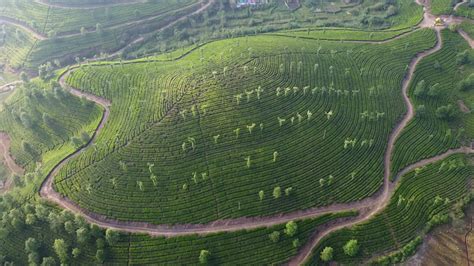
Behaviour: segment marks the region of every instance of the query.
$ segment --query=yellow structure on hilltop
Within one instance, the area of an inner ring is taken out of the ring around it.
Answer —
[[[439,17],[438,16],[435,20],[435,26],[443,26],[444,24],[443,20]]]

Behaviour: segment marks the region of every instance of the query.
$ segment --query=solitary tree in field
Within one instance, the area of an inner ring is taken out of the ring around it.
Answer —
[[[281,88],[279,87],[277,87],[276,92],[276,96],[279,96],[281,93]]]
[[[141,181],[137,181],[137,184],[140,190],[143,191],[144,191],[144,189],[143,182]]]
[[[97,23],[96,26],[96,30],[97,34],[102,35],[103,35],[103,31],[102,26],[100,23]]]
[[[249,156],[245,157],[245,159],[247,168],[250,168],[251,164],[251,160],[250,156]]]
[[[286,120],[287,119],[285,119],[278,117],[277,117],[279,124],[280,128]]]
[[[199,262],[202,264],[207,264],[210,258],[211,254],[208,250],[201,250],[200,253],[199,258]]]
[[[352,257],[356,255],[358,253],[359,249],[358,241],[354,239],[350,240],[343,246],[344,253],[349,256]]]
[[[319,183],[320,183],[320,187],[323,187],[325,184],[325,180],[322,178],[320,178]]]
[[[422,97],[426,95],[426,84],[424,80],[420,80],[422,81],[418,82],[415,88],[414,93],[415,96]]]
[[[250,100],[251,95],[254,93],[254,90],[250,90],[250,91],[245,90],[245,91],[247,102],[251,101]]]
[[[290,196],[293,189],[291,188],[293,187],[289,187],[285,189],[285,194],[286,196]]]
[[[234,95],[235,100],[236,98],[237,104],[238,106],[240,103],[241,98],[242,100],[243,95],[241,94],[236,94],[238,95]]]
[[[333,114],[333,111],[331,110],[327,112],[325,112],[325,114],[327,118],[327,120],[329,120]]]
[[[252,134],[252,132],[256,125],[255,123],[250,124],[252,125],[247,125],[247,128],[250,134]]]
[[[276,151],[274,151],[273,156],[273,162],[276,162],[278,154],[278,152]]]
[[[274,188],[273,192],[273,196],[276,200],[277,199],[281,197],[281,187],[278,186]]]
[[[333,183],[334,179],[335,178],[331,175],[329,175],[328,180],[328,185],[331,185]]]
[[[333,258],[333,248],[331,247],[325,247],[321,253],[320,252],[320,257],[322,261],[327,262],[331,261]]]
[[[276,231],[275,231],[270,234],[269,235],[270,240],[274,243],[277,243],[279,241],[280,237],[280,232]]]
[[[300,247],[301,244],[298,238],[297,238],[293,240],[292,243],[293,247],[296,248]]]
[[[263,190],[260,190],[258,194],[259,196],[260,201],[262,201],[264,199],[265,195]]]
[[[220,134],[213,136],[214,142],[216,145],[220,136]]]
[[[236,134],[236,139],[238,139],[239,138],[240,128],[238,128],[232,131]]]
[[[286,225],[284,231],[284,233],[290,237],[294,236],[297,232],[298,227],[295,221],[289,221]]]
[[[261,86],[257,86],[259,87],[255,90],[257,95],[257,99],[260,100],[261,92],[262,94],[264,90],[263,90]]]

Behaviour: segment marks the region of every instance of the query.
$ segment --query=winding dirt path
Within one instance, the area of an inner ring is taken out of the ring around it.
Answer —
[[[46,40],[47,38],[48,37],[36,31],[31,27],[25,23],[21,21],[12,18],[1,16],[0,17],[0,25],[3,24],[9,24],[20,28],[26,31],[39,40]]]
[[[22,176],[24,173],[24,169],[18,165],[16,163],[9,151],[10,149],[11,140],[7,134],[3,132],[0,132],[0,155],[2,158],[0,159],[9,170],[10,174],[0,188],[0,194],[7,192],[11,187],[13,183],[12,176],[17,175]]]
[[[468,0],[464,0],[460,2],[455,5],[453,9],[455,11],[457,11],[460,6],[464,4],[468,3]]]
[[[460,35],[467,41],[471,48],[472,49],[474,49],[474,40],[470,38],[470,37],[464,30],[460,29],[457,30]]]
[[[13,183],[13,178],[12,180],[13,175],[18,175],[20,176],[24,174],[24,169],[16,164],[15,160],[10,153],[10,147],[11,141],[8,135],[4,132],[0,132],[0,154],[1,158],[0,159],[3,163],[8,169],[10,173],[10,175],[3,184],[0,184],[0,195],[8,191],[11,187]],[[16,81],[0,86],[0,93],[8,92],[14,90],[17,85],[22,83],[22,81]]]

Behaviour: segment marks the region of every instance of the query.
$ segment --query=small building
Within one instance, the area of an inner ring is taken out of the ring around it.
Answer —
[[[443,20],[439,17],[438,16],[435,20],[435,26],[444,26],[444,24]]]

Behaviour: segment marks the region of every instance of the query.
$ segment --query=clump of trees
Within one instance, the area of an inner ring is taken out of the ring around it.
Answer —
[[[437,117],[444,120],[450,120],[454,119],[457,115],[457,111],[455,107],[453,105],[449,104],[447,105],[438,107],[436,111],[436,117]]]
[[[471,74],[465,79],[458,83],[458,89],[461,91],[466,91],[473,90],[474,88],[474,74]]]
[[[0,242],[6,241],[14,235],[19,235],[29,231],[28,236],[24,244],[24,250],[14,250],[12,256],[0,257],[3,262],[2,265],[10,259],[15,259],[19,256],[27,257],[29,265],[57,265],[58,261],[53,258],[53,255],[58,258],[61,264],[77,264],[76,260],[81,258],[83,249],[87,247],[88,249],[95,244],[97,249],[96,258],[98,263],[103,263],[107,256],[107,247],[115,245],[121,236],[118,232],[111,230],[105,232],[96,225],[90,225],[81,216],[76,216],[65,210],[60,212],[48,206],[41,203],[34,204],[17,202],[11,195],[7,194],[0,199],[0,209],[4,214],[0,224]],[[61,236],[50,240],[47,235]],[[37,233],[39,228],[41,233]]]

